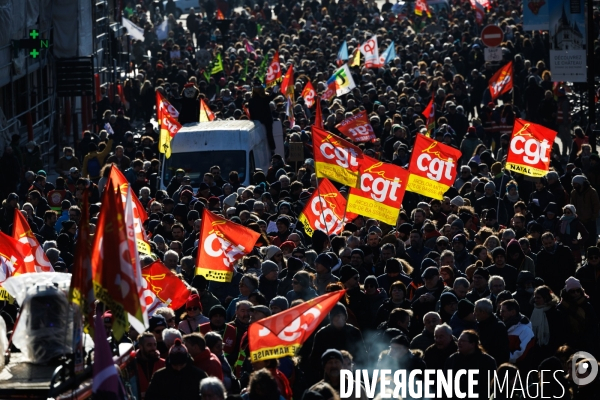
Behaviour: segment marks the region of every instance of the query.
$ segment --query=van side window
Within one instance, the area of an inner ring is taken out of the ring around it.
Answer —
[[[252,149],[249,154],[249,164],[250,168],[249,172],[249,176],[252,177],[255,171],[255,162],[254,153]]]

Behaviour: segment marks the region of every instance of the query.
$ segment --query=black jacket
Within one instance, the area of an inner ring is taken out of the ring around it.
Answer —
[[[199,385],[201,380],[208,377],[206,373],[193,365],[193,361],[189,360],[186,366],[180,371],[175,370],[167,362],[167,366],[155,372],[152,378],[145,397],[146,400],[165,400],[200,399]]]
[[[510,353],[508,336],[506,327],[502,321],[500,321],[496,315],[492,314],[488,319],[477,323],[477,328],[480,338],[481,345],[487,353],[495,359],[497,365],[508,362]]]
[[[472,389],[474,393],[478,394],[478,398],[483,399],[487,398],[488,390],[487,376],[496,370],[496,363],[492,357],[477,350],[474,354],[468,355],[462,355],[458,352],[452,355],[446,362],[443,369],[454,371],[453,377],[459,370],[471,369],[480,371],[476,376],[478,383],[477,383],[476,387]],[[464,393],[471,389],[468,385],[469,381],[466,374],[460,378],[460,390]]]
[[[536,276],[542,278],[545,284],[551,288],[554,293],[559,293],[564,286],[566,279],[575,274],[576,266],[570,249],[562,244],[556,243],[554,253],[547,252],[543,247],[537,255],[535,272]]]
[[[328,349],[346,350],[352,354],[357,368],[364,368],[367,361],[367,351],[360,330],[352,325],[347,324],[340,330],[336,329],[333,325],[329,324],[318,331],[315,336],[312,351],[310,357],[312,365],[319,369],[321,365],[321,355]]]

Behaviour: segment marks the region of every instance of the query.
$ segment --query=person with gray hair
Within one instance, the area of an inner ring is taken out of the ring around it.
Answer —
[[[42,246],[43,250],[47,253],[48,249],[55,248],[57,248],[57,242],[54,240],[48,240],[47,242],[46,240]]]
[[[240,281],[239,286],[239,291],[240,295],[232,300],[231,301],[227,309],[226,316],[226,321],[231,321],[235,315],[237,307],[237,303],[243,300],[247,300],[250,294],[256,292],[258,289],[259,284],[259,280],[257,276],[250,273],[248,273],[243,275]]]
[[[182,339],[182,335],[180,331],[178,329],[172,328],[167,328],[162,331],[162,336],[165,344],[169,349],[174,344],[176,339]]]
[[[196,269],[195,261],[192,256],[186,256],[182,258],[181,258],[180,262],[181,266],[181,272],[185,280],[188,284],[191,284],[193,279],[195,275],[195,267]]]
[[[53,265],[60,260],[60,251],[56,248],[52,247],[54,248],[50,248],[46,251],[46,255],[51,264]]]
[[[200,382],[200,394],[203,399],[218,400],[225,400],[227,393],[224,384],[217,378],[213,377],[209,377],[204,379]]]
[[[453,284],[453,287],[451,291],[455,294],[458,300],[465,298],[468,292],[470,285],[469,281],[466,278],[462,277],[458,277],[460,278],[456,278]]]
[[[487,298],[483,298],[476,301],[474,313],[477,321],[477,329],[479,333],[481,344],[486,352],[496,360],[497,365],[508,362],[510,353],[507,329],[504,323],[498,319],[494,312],[494,307],[491,300]]]
[[[145,255],[141,257],[140,258],[140,263],[142,268],[151,264],[155,261],[153,257],[149,255]]]
[[[174,310],[168,307],[160,307],[155,311],[155,315],[160,315],[164,317],[167,323],[167,326],[171,328],[176,328],[177,324],[176,323],[176,318]]]
[[[171,270],[177,272],[175,273],[180,273],[181,269],[181,267],[179,264],[179,257],[178,253],[173,250],[169,250],[167,251],[166,251],[163,258],[164,264],[167,267]]]
[[[436,326],[440,325],[442,322],[440,315],[436,312],[429,312],[424,315],[423,320],[424,329],[421,334],[417,335],[410,343],[410,349],[416,349],[424,351],[430,346],[434,344],[434,333]]]
[[[453,336],[451,327],[447,323],[436,325],[434,332],[434,343],[425,350],[424,359],[428,368],[433,369],[442,369],[447,359],[458,350],[456,340]]]

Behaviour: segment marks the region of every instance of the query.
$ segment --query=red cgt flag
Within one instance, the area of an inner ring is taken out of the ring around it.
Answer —
[[[26,218],[19,210],[15,211],[13,226],[13,238],[24,244],[25,244],[24,262],[25,262],[24,269],[17,270],[15,274],[38,272],[54,272],[53,267],[32,231]]]
[[[359,175],[360,161],[362,158],[362,150],[356,146],[343,139],[313,125],[312,131],[313,141],[313,148],[317,178],[327,178],[351,187],[357,187]]]
[[[513,62],[511,61],[495,73],[489,81],[489,89],[492,101],[496,100],[500,96],[510,91],[513,87]]]
[[[314,105],[315,101],[316,92],[311,82],[307,82],[301,94],[306,104],[306,106],[310,108]]]
[[[298,219],[303,224],[305,232],[308,236],[312,237],[314,230],[320,230],[329,234],[339,234],[342,230],[345,221],[350,221],[356,218],[358,214],[346,213],[346,200],[336,188],[328,179],[324,178],[318,183],[318,190],[314,191],[303,210]]]
[[[335,127],[343,134],[355,142],[367,142],[377,138],[368,119],[366,110],[364,110],[350,117],[345,119]]]
[[[270,88],[274,86],[282,81],[282,74],[280,64],[278,51],[276,51],[273,58],[267,71],[266,78],[266,88]]]
[[[540,125],[532,123],[516,117],[507,157],[506,168],[511,171],[534,177],[539,178],[547,174],[550,164],[550,156],[557,132]]]
[[[427,130],[431,136],[431,133],[435,127],[435,105],[434,98],[432,95],[432,98],[429,103],[428,105],[423,112],[424,117],[425,115],[426,121]]]
[[[163,95],[158,91],[156,91],[156,103],[157,121],[160,123],[162,120],[162,115],[166,114],[170,115],[173,119],[177,119],[179,117],[179,113],[175,107],[171,105],[169,101],[165,99]]]
[[[204,208],[202,219],[201,234],[199,245],[199,254],[197,258],[196,271],[196,275],[202,275],[208,280],[223,282],[230,282],[232,278],[234,265],[235,261],[242,257],[250,252],[259,238],[260,234],[243,226],[219,217]]]
[[[291,64],[286,72],[281,85],[281,92],[284,97],[293,97],[294,93],[294,71],[293,64]]]
[[[0,233],[0,283],[4,282],[5,280],[14,275],[16,271],[25,269],[25,254],[30,251],[27,245],[22,243],[15,239],[1,232]]]
[[[167,306],[176,311],[185,304],[191,292],[189,288],[168,268],[162,262],[158,260],[142,269],[144,296],[147,311],[149,316],[153,315],[156,310],[160,307]]]
[[[254,362],[291,356],[295,355],[297,351],[315,330],[339,300],[347,292],[343,290],[329,293],[310,300],[270,317],[252,323],[248,329],[248,336],[251,361]]]

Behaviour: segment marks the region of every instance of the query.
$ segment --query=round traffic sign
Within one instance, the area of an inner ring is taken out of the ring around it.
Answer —
[[[504,36],[502,29],[496,25],[488,25],[484,27],[481,33],[481,37],[483,44],[489,47],[497,47],[502,43]]]

